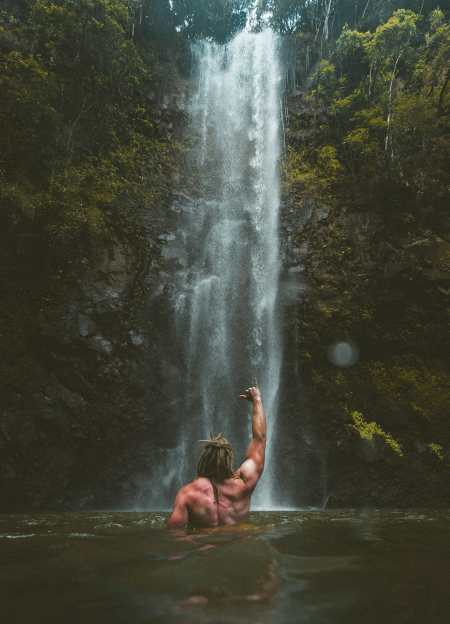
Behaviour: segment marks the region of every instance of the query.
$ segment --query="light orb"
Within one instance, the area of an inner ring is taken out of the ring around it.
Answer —
[[[360,354],[360,349],[353,341],[335,341],[327,350],[327,356],[331,363],[340,367],[346,367],[353,366],[358,361]]]

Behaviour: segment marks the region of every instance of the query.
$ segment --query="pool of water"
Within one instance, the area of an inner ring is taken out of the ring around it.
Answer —
[[[90,624],[143,623],[248,624],[252,623],[371,624],[448,624],[450,620],[450,511],[411,510],[407,511],[334,511],[255,512],[251,514],[247,525],[209,529],[168,529],[164,526],[170,514],[137,512],[115,513],[0,515],[0,621],[6,624]]]

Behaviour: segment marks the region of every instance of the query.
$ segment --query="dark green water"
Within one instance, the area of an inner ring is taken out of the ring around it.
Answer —
[[[301,624],[395,624],[399,623],[446,624],[450,622],[450,511],[298,511],[252,513],[248,525],[207,530],[168,530],[164,525],[169,514],[133,513],[61,514],[0,516],[0,621],[5,624],[179,623],[214,624],[284,623]]]

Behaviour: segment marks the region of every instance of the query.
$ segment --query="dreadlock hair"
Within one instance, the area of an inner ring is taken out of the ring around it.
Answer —
[[[236,478],[232,467],[233,461],[233,455],[231,446],[226,439],[221,437],[222,433],[215,437],[212,436],[212,432],[210,432],[211,440],[199,440],[202,442],[207,442],[198,462],[197,469],[197,479],[203,477],[209,478],[213,486],[214,492],[214,502],[218,503],[219,494],[218,492],[217,481],[228,478]]]

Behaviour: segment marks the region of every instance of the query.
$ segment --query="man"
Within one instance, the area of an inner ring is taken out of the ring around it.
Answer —
[[[253,403],[252,433],[253,437],[246,455],[245,461],[235,474],[232,469],[233,456],[231,446],[221,434],[208,440],[198,463],[196,480],[182,488],[175,499],[173,513],[168,523],[169,527],[191,524],[202,526],[234,525],[246,522],[250,506],[251,496],[263,472],[265,460],[266,432],[266,420],[256,377],[255,386],[246,390],[245,395],[238,396]]]

